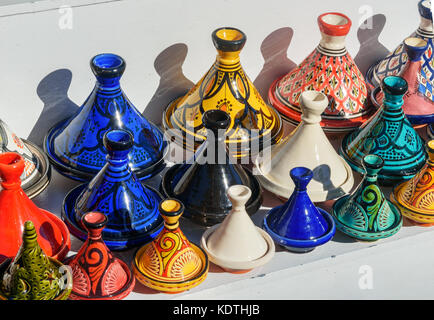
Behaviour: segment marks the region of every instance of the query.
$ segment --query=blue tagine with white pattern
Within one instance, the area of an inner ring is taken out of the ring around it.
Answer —
[[[108,218],[108,222],[102,233],[103,239],[108,247],[113,250],[121,250],[151,241],[159,234],[164,224],[157,207],[162,198],[159,192],[147,186],[137,179],[129,164],[128,155],[134,144],[133,136],[130,132],[123,130],[111,130],[104,135],[103,141],[108,154],[106,164],[96,176],[87,184],[80,185],[68,193],[64,200],[62,211],[62,217],[72,234],[82,240],[87,238],[87,231],[81,224],[81,218],[85,213],[94,211],[104,213]]]
[[[126,67],[126,63],[120,56],[113,54],[100,54],[91,59],[91,68],[97,79],[95,87],[90,95],[74,116],[64,120],[54,126],[48,133],[45,139],[44,147],[54,167],[61,173],[69,178],[81,181],[90,181],[101,169],[105,165],[107,153],[103,146],[102,140],[105,133],[112,129],[123,129],[128,130],[134,135],[134,144],[129,156],[131,168],[139,179],[145,179],[161,171],[165,167],[164,157],[167,145],[160,130],[146,119],[130,102],[120,87],[120,79]]]

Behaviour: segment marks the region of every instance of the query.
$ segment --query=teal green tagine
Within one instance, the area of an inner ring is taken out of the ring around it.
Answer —
[[[403,103],[403,96],[406,94],[408,87],[406,80],[397,76],[391,76],[383,78],[381,87],[384,94],[383,105],[372,118],[367,121],[358,129],[349,134],[344,138],[339,152],[355,171],[364,173],[362,162],[364,156],[370,154],[379,156],[384,160],[384,164],[383,168],[378,176],[378,182],[383,185],[394,185],[400,182],[411,179],[420,169],[424,165],[426,158],[426,153],[424,149],[424,142],[413,128],[403,111],[402,107]]]
[[[392,236],[402,227],[402,217],[399,209],[386,198],[377,183],[377,179],[378,173],[382,170],[384,163],[383,159],[376,155],[365,155],[362,160],[366,173],[363,180],[355,191],[351,194],[337,200],[333,206],[332,214],[335,221],[337,229],[351,237],[364,241],[372,241]]]

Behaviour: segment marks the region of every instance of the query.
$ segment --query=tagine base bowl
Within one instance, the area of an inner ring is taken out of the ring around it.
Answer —
[[[68,272],[65,272],[64,277],[61,278],[65,280],[64,281],[63,288],[59,295],[54,298],[54,300],[66,300],[71,297],[70,296],[73,286],[73,280],[72,273]],[[13,259],[7,259],[1,263],[0,266],[0,279],[3,279],[3,276],[6,271],[11,263],[13,262]],[[63,264],[55,258],[49,257],[48,258],[55,266],[59,268],[64,267],[64,264]],[[9,300],[3,293],[0,288],[0,300]]]
[[[335,231],[335,223],[331,215],[321,208],[317,207],[317,209],[327,222],[329,226],[328,230],[321,236],[315,239],[303,240],[292,239],[281,236],[273,231],[271,229],[268,223],[268,217],[276,210],[280,210],[280,205],[270,210],[264,218],[263,223],[263,227],[275,242],[285,248],[289,251],[297,253],[304,253],[309,252],[313,250],[317,247],[326,243],[334,237]]]
[[[208,273],[209,264],[207,256],[204,250],[190,242],[191,247],[201,260],[202,266],[201,270],[192,278],[182,281],[172,281],[168,278],[163,276],[158,276],[157,274],[145,273],[137,263],[142,260],[142,256],[146,254],[147,247],[153,244],[151,243],[145,245],[138,249],[134,255],[132,266],[133,272],[138,281],[150,288],[167,294],[177,294],[192,289],[204,281]]]
[[[87,182],[91,180],[96,175],[97,175],[101,168],[97,168],[94,172],[84,171],[72,168],[65,163],[54,153],[53,148],[53,140],[58,134],[60,130],[69,119],[64,119],[52,127],[49,131],[44,140],[43,146],[44,150],[48,156],[48,158],[51,163],[59,173],[68,178],[77,181],[83,182]],[[152,177],[161,172],[165,167],[165,158],[168,152],[169,152],[169,148],[167,147],[164,152],[161,158],[156,162],[152,165],[142,170],[133,170],[136,176],[140,180],[144,180]]]
[[[82,184],[71,190],[66,196],[63,202],[62,209],[62,218],[66,224],[70,232],[76,237],[83,241],[87,239],[88,235],[86,230],[76,221],[74,204],[82,191],[86,188],[87,184]],[[110,250],[117,251],[125,250],[151,241],[159,234],[163,227],[164,223],[158,224],[155,228],[131,238],[111,238],[104,236],[103,237],[105,243]],[[159,192],[149,186],[146,187],[159,196]]]
[[[337,214],[340,210],[345,202],[346,202],[349,195],[337,200],[332,210],[332,215],[336,223],[337,229],[343,233],[359,241],[364,242],[370,242],[389,237],[393,235],[399,231],[402,225],[402,217],[399,210],[393,203],[386,199],[395,217],[395,221],[393,225],[386,230],[375,232],[367,232],[353,228],[347,225],[340,221]]]
[[[213,217],[212,213],[205,213],[198,211],[188,211],[187,207],[183,216],[201,225],[208,226],[212,226],[222,222],[226,215],[220,214],[215,214]],[[245,171],[253,185],[252,191],[252,195],[251,199],[255,199],[249,201],[246,206],[246,210],[249,215],[252,215],[258,211],[260,207],[262,202],[261,187],[258,180],[256,178],[249,170],[245,169]],[[170,186],[172,181],[174,172],[183,164],[175,164],[167,170],[161,181],[160,190],[163,195],[168,197],[177,198]]]
[[[254,260],[246,261],[235,261],[222,258],[217,256],[212,252],[210,250],[207,245],[208,239],[219,226],[220,228],[220,224],[211,227],[206,230],[202,236],[200,244],[202,248],[207,254],[210,261],[216,265],[220,267],[225,271],[229,273],[238,274],[242,274],[247,273],[256,268],[264,265],[270,261],[273,257],[275,252],[275,246],[272,238],[262,229],[256,226],[256,229],[261,235],[268,246],[266,253],[262,256]]]

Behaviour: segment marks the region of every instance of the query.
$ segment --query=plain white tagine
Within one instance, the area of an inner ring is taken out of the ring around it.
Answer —
[[[251,195],[251,191],[247,186],[241,185],[234,185],[229,188],[227,194],[232,204],[232,209],[222,222],[206,230],[201,239],[201,246],[206,252],[210,261],[224,269],[225,271],[233,273],[244,273],[268,263],[274,255],[275,251],[275,246],[271,237],[263,230],[259,227],[255,226],[245,209],[245,205]]]
[[[302,93],[300,99],[300,106],[302,111],[301,122],[293,132],[280,143],[271,149],[271,153],[266,154],[270,149],[263,151],[255,160],[255,173],[262,186],[269,191],[284,199],[288,199],[295,187],[291,179],[288,179],[288,172],[293,168],[301,166],[311,169],[314,175],[312,180],[307,189],[309,196],[313,202],[320,202],[339,198],[348,193],[354,184],[354,178],[350,167],[343,158],[339,156],[331,144],[320,125],[321,116],[328,104],[328,97],[319,91],[309,90]]]

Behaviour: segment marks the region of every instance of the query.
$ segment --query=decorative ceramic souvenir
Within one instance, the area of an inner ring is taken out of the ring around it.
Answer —
[[[316,247],[329,241],[335,235],[335,225],[332,217],[324,210],[314,205],[309,197],[307,190],[307,186],[313,176],[312,170],[304,167],[297,167],[290,170],[290,175],[295,185],[295,190],[285,204],[276,207],[270,210],[265,216],[263,220],[263,228],[268,232],[275,242],[281,245],[290,251],[299,252],[307,252],[312,250]]]
[[[426,143],[426,146],[429,156],[427,161],[423,168],[410,180],[403,183],[395,187],[390,197],[391,201],[396,205],[404,216],[419,223],[428,224],[434,224],[434,139]]]
[[[98,212],[90,212],[83,215],[82,222],[88,233],[88,238],[79,250],[77,254],[67,259],[65,263],[72,268],[73,276],[73,289],[69,299],[78,300],[120,300],[126,297],[132,290],[135,284],[135,279],[128,266],[121,260],[113,256],[102,240],[101,233],[108,221],[107,216]]]
[[[404,114],[402,109],[403,97],[406,92],[408,87],[407,82],[403,78],[395,76],[391,76],[383,79],[382,84],[382,89],[385,95],[383,102],[383,107],[379,109],[375,115],[359,129],[349,134],[343,139],[340,152],[353,169],[361,173],[364,172],[362,164],[362,160],[365,155],[370,154],[381,156],[384,161],[384,166],[378,177],[379,182],[384,185],[391,185],[406,180],[411,179],[420,169],[424,165],[426,157],[422,140],[418,134],[413,128]]]
[[[278,113],[271,107],[266,104],[240,65],[239,54],[246,41],[246,35],[241,31],[235,28],[226,27],[215,30],[211,36],[218,53],[215,63],[199,82],[184,96],[177,99],[168,106],[163,116],[163,125],[166,130],[175,129],[170,131],[176,142],[181,143],[185,149],[194,150],[206,139],[207,133],[202,122],[204,112],[217,109],[227,112],[231,119],[227,132],[226,141],[231,147],[234,157],[242,157],[259,152],[265,140],[273,144],[279,141],[283,132],[281,119]]]
[[[427,41],[428,46],[425,52],[422,56],[421,62],[422,66],[421,69],[428,80],[430,81],[424,84],[431,84],[434,78],[433,43],[434,32],[433,31],[433,22],[431,8],[431,1],[423,0],[417,2],[421,20],[419,28],[409,37],[416,37]],[[407,61],[407,54],[404,49],[404,43],[401,43],[398,47],[383,59],[374,64],[367,72],[366,77],[367,85],[372,89],[379,86],[383,78],[387,76],[398,75],[401,73]],[[426,86],[426,90],[425,95],[429,95],[432,96],[432,90],[431,86]]]
[[[54,126],[48,133],[45,139],[44,147],[54,167],[61,173],[69,178],[81,181],[89,181],[105,166],[107,153],[103,146],[103,135],[111,129],[123,129],[131,131],[134,136],[134,146],[129,156],[131,168],[139,179],[145,179],[161,171],[165,167],[164,157],[167,144],[158,128],[147,120],[131,103],[121,89],[119,82],[127,64],[121,57],[114,54],[100,54],[91,59],[91,68],[97,79],[94,89],[84,104],[73,117],[64,120]]]
[[[265,231],[260,228],[256,227],[245,210],[245,205],[251,196],[251,191],[248,187],[241,185],[234,185],[229,188],[227,194],[232,204],[232,210],[225,218],[223,222],[208,229],[204,233],[201,239],[201,246],[207,254],[210,261],[229,272],[236,273],[242,273],[247,272],[254,268],[259,267],[269,262],[274,255],[275,249],[274,243],[272,239]]]
[[[51,176],[51,169],[50,164],[46,155],[38,146],[27,140],[21,139],[14,133],[10,129],[0,118],[0,153],[9,152],[16,152],[24,159],[25,167],[21,176],[22,185],[21,186],[29,198],[33,198],[43,191],[48,186]]]
[[[66,300],[71,292],[72,286],[72,275],[68,269],[61,263],[58,260],[48,257],[38,244],[38,236],[35,227],[31,221],[25,221],[22,236],[22,244],[14,260],[10,259],[6,260],[0,267],[0,277],[1,281],[0,290],[0,300]]]
[[[82,240],[87,239],[87,231],[81,222],[84,214],[88,212],[100,212],[107,215],[108,223],[102,232],[102,236],[107,246],[112,250],[121,250],[150,241],[158,235],[163,226],[163,221],[158,212],[158,204],[162,199],[160,194],[155,190],[141,183],[131,168],[128,155],[134,145],[133,136],[130,132],[123,130],[111,130],[104,135],[103,142],[108,154],[106,164],[90,183],[80,185],[69,192],[64,200],[62,211],[62,217],[73,235]]]
[[[377,174],[382,170],[384,163],[383,159],[379,156],[375,155],[367,155],[363,157],[363,163],[366,173],[364,179],[353,193],[337,200],[333,206],[332,214],[337,226],[338,230],[352,237],[360,240],[369,241],[376,240],[394,235],[402,227],[402,217],[398,208],[385,198],[383,193],[377,184]]]
[[[354,181],[352,171],[349,165],[338,155],[320,126],[321,114],[328,105],[328,99],[324,94],[317,91],[304,91],[300,97],[300,105],[302,112],[302,122],[294,131],[277,146],[271,150],[271,156],[264,155],[267,150],[261,156],[256,158],[256,168],[259,173],[257,177],[263,187],[282,198],[288,199],[294,189],[294,183],[287,178],[287,174],[293,167],[304,166],[312,170],[314,174],[313,179],[308,186],[309,197],[315,202],[336,199],[348,193],[352,188]]]
[[[434,96],[432,96],[431,91],[426,89],[434,86],[434,81],[430,80],[430,79],[422,68],[421,61],[421,57],[426,52],[428,44],[425,40],[419,38],[409,37],[404,42],[404,47],[408,57],[407,61],[399,75],[406,80],[409,85],[408,90],[404,97],[404,103],[402,108],[408,119],[413,125],[423,125],[429,123],[434,122]],[[374,104],[378,107],[380,107],[383,99],[383,92],[380,91],[380,87],[377,87],[372,93],[371,98]]]
[[[300,97],[305,90],[314,90],[322,92],[328,96],[329,103],[322,115],[321,125],[325,131],[351,131],[357,128],[372,115],[374,109],[370,102],[364,77],[345,48],[345,38],[351,28],[351,20],[346,16],[340,13],[331,12],[322,14],[317,18],[322,38],[317,48],[296,68],[283,77],[276,80],[269,89],[269,100],[285,119],[296,126],[301,120]]]
[[[161,214],[165,222],[163,229],[156,239],[137,250],[134,257],[133,264],[133,270],[137,280],[143,284],[153,289],[166,293],[178,293],[192,288],[200,284],[207,276],[209,267],[207,255],[201,248],[190,242],[187,239],[179,227],[179,220],[183,212],[184,208],[183,204],[175,199],[167,199],[160,202],[159,209]]]
[[[185,205],[185,212],[184,216],[199,224],[209,226],[222,222],[233,206],[227,196],[228,188],[233,185],[245,185],[251,189],[252,195],[246,205],[246,209],[249,214],[255,213],[262,203],[261,188],[255,176],[238,164],[228,151],[224,133],[231,121],[229,114],[220,110],[209,110],[204,113],[202,121],[204,126],[207,130],[207,140],[201,145],[192,158],[185,163],[172,166],[163,176],[161,184],[161,190],[165,196],[178,199]]]
[[[12,258],[16,256],[20,246],[21,240],[21,236],[25,221],[31,220],[35,226],[39,239],[39,244],[47,255],[61,261],[70,249],[70,235],[66,226],[57,216],[45,210],[38,208],[28,197],[21,188],[20,176],[21,176],[25,167],[25,160],[17,153],[8,152],[0,154],[0,176],[2,189],[0,193],[0,262],[6,258]]]
[[[428,126],[427,130],[427,134],[430,139],[434,139],[434,124],[430,124],[432,125]]]

